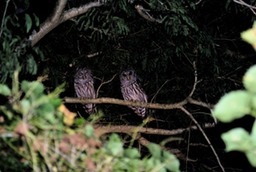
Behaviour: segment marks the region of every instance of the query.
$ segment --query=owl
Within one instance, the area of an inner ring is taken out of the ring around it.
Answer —
[[[74,87],[77,97],[82,98],[96,98],[96,96],[94,86],[94,82],[92,72],[90,69],[86,68],[80,68],[82,69],[78,69],[74,77]],[[84,104],[84,106],[86,113],[91,114],[95,112],[95,104]]]
[[[120,83],[122,95],[124,99],[125,100],[132,101],[136,101],[143,102],[147,103],[147,96],[144,91],[140,86],[137,81],[137,76],[134,70],[130,69],[122,72],[121,71],[120,78]],[[146,108],[140,107],[135,107],[129,106],[136,114],[144,118],[146,113]]]

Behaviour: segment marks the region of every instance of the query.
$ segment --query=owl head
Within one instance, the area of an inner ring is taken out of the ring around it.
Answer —
[[[85,83],[93,81],[92,72],[90,69],[86,68],[80,68],[82,69],[78,69],[75,75],[75,80],[81,83]]]
[[[122,86],[128,86],[136,82],[137,82],[137,76],[134,70],[132,69],[126,69],[128,70],[123,70],[125,71],[121,72],[120,77],[120,81]]]

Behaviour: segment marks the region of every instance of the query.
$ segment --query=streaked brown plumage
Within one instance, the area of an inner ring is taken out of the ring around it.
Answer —
[[[90,69],[86,68],[80,68],[82,69],[78,69],[74,77],[74,87],[77,97],[82,98],[96,98],[96,96],[94,86],[94,82],[92,72]],[[95,104],[84,104],[85,111],[89,114],[91,114],[95,112]]]
[[[144,91],[139,85],[137,81],[137,76],[134,70],[130,69],[128,70],[126,70],[121,73],[120,76],[121,90],[124,100],[135,101],[143,102],[147,103],[147,96]],[[146,108],[140,107],[135,107],[129,106],[136,114],[142,117],[145,117],[146,112]]]

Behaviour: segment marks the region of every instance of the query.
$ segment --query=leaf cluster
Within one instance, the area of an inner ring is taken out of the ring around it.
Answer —
[[[151,143],[148,147],[148,156],[142,157],[138,149],[131,147],[125,148],[124,144],[120,137],[116,134],[112,134],[105,140],[98,137],[97,132],[89,122],[81,118],[75,119],[76,114],[68,110],[60,101],[59,94],[63,89],[64,85],[59,86],[56,90],[48,94],[44,93],[45,86],[39,81],[23,81],[19,83],[18,70],[14,74],[12,87],[10,88],[6,85],[0,84],[0,95],[7,97],[7,101],[0,106],[1,116],[0,138],[3,143],[0,148],[4,146],[9,149],[5,151],[14,151],[15,153],[6,157],[6,162],[9,160],[16,160],[23,166],[34,171],[50,171],[54,169],[58,171],[137,171],[159,171],[164,172],[168,171],[179,172],[179,162],[174,155],[161,149],[159,145]],[[5,163],[1,160],[1,164]],[[8,169],[5,165],[1,165]]]
[[[25,13],[24,15],[12,14],[6,15],[8,16],[3,16],[3,22],[0,29],[1,29],[0,42],[1,42],[0,49],[1,54],[0,55],[0,83],[2,83],[13,76],[14,71],[20,67],[25,74],[29,74],[34,75],[37,73],[38,67],[37,65],[38,61],[44,60],[44,56],[41,50],[37,47],[31,48],[30,43],[27,39],[26,36],[32,32],[34,26],[39,26],[39,21],[38,17],[33,14],[29,14]]]
[[[239,90],[230,92],[223,96],[216,105],[214,109],[213,114],[217,119],[223,122],[231,122],[236,119],[242,118],[246,115],[250,115],[256,118],[256,75],[256,64],[248,69],[243,78],[243,84],[246,90]],[[256,151],[255,153],[256,147],[256,119],[253,125],[251,133],[248,133],[245,129],[241,128],[235,128],[225,133],[221,136],[226,145],[226,150],[229,151],[235,151],[233,150],[244,152],[247,158],[253,167],[256,167]],[[255,35],[253,31],[255,31],[255,24],[253,28],[246,31],[241,34],[243,39],[250,44],[255,48]]]

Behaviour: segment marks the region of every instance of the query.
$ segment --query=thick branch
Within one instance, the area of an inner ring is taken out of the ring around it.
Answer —
[[[56,7],[53,13],[53,16],[51,17],[51,21],[55,21],[59,20],[61,15],[62,15],[64,9],[67,3],[67,0],[59,0],[57,3]]]
[[[62,22],[63,22],[70,19],[85,13],[90,9],[94,7],[98,7],[102,5],[102,3],[98,2],[91,2],[83,6],[77,8],[73,8],[69,10],[68,10],[64,13]]]
[[[33,46],[39,41],[47,34],[56,27],[62,23],[70,19],[82,14],[86,12],[90,9],[94,7],[98,7],[102,5],[102,3],[98,2],[91,2],[82,6],[77,8],[73,8],[69,10],[65,11],[64,10],[65,7],[67,3],[67,0],[58,0],[56,7],[53,12],[52,16],[45,21],[40,27],[39,31],[32,34],[29,39],[31,42],[31,46]]]
[[[181,107],[187,103],[187,100],[184,100],[178,103],[170,104],[149,103],[138,102],[128,101],[112,98],[105,97],[93,99],[76,98],[66,97],[64,99],[65,104],[66,103],[79,103],[84,104],[88,103],[99,104],[114,104],[126,106],[144,107],[154,109],[177,109]]]
[[[96,124],[94,126],[96,135],[99,136],[110,133],[126,133],[130,135],[130,134],[135,133],[147,134],[158,135],[176,135],[181,134],[185,131],[192,130],[190,129],[197,130],[198,128],[197,126],[193,126],[185,128],[174,129],[170,130],[160,129],[153,128],[149,128],[138,126],[132,126],[116,125],[104,126]],[[210,128],[215,126],[215,125],[208,123],[204,125],[204,128]]]

